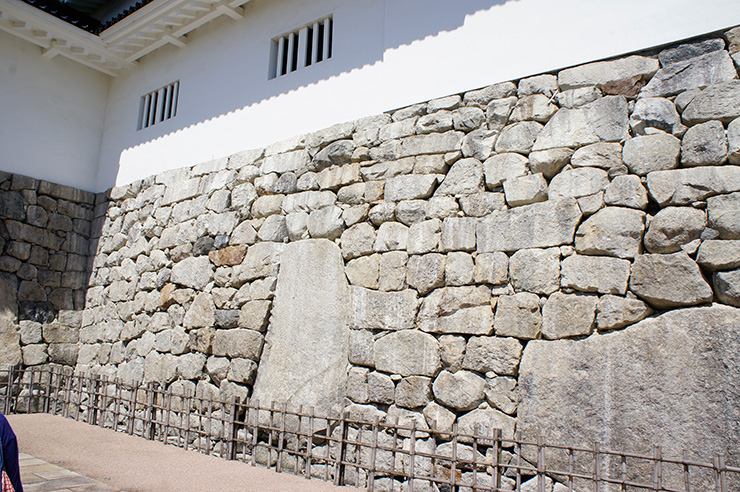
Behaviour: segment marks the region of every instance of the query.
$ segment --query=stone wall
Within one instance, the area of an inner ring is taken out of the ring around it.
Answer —
[[[78,336],[89,278],[90,240],[95,194],[64,186],[19,175],[0,172],[0,302],[0,363],[3,367],[20,364],[33,366],[50,362],[69,365],[75,365],[78,351]]]
[[[734,402],[731,383],[740,373],[736,352],[722,349],[737,343],[740,297],[740,122],[739,29],[703,40],[499,84],[335,126],[319,132],[188,168],[178,169],[111,190],[96,222],[100,231],[79,332],[77,367],[128,380],[154,381],[207,394],[253,396],[333,409],[347,408],[356,418],[395,418],[444,429],[502,428],[506,437],[518,430],[545,429],[562,438],[616,440],[615,425],[629,429],[619,439],[689,445],[691,436],[739,458],[724,436],[740,434],[733,412],[713,411],[705,433],[661,434],[655,424],[635,424],[644,405],[656,404],[653,392],[662,390],[654,378],[679,377],[686,360],[662,347],[707,346],[695,363],[723,369],[715,380],[709,371],[684,374],[693,389],[708,384]],[[701,420],[700,406],[676,387],[660,404],[662,419]],[[718,330],[690,329],[716,319]],[[581,430],[572,432],[558,424],[561,416]],[[641,403],[627,407],[609,402],[627,398]],[[605,418],[619,408],[625,419]],[[627,371],[632,359],[647,363]],[[550,393],[554,377],[560,390]]]

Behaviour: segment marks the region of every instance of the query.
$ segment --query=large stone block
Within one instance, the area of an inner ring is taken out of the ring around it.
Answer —
[[[740,191],[740,166],[726,166],[703,166],[695,168],[658,171],[649,173],[647,177],[647,184],[649,193],[659,205],[687,205],[717,194],[728,193]]]
[[[604,294],[625,294],[630,273],[630,264],[628,260],[606,257],[579,255],[572,255],[563,260],[561,266],[561,283],[563,287],[585,292],[596,292]]]
[[[668,207],[663,209],[654,216],[644,238],[644,243],[647,250],[652,253],[671,253],[680,251],[682,246],[700,238],[707,224],[707,216],[705,212],[691,207]]]
[[[433,336],[419,331],[407,330],[402,330],[382,337],[374,342],[374,364],[376,369],[393,374],[399,374],[403,376],[419,375],[424,376],[434,376],[441,365],[438,342]]]
[[[640,175],[645,175],[653,171],[671,169],[678,167],[681,148],[681,142],[675,137],[668,134],[659,133],[655,134],[635,137],[626,141],[622,153],[622,158],[625,164],[632,173]]]
[[[467,344],[465,354],[462,365],[462,368],[482,373],[493,372],[499,375],[515,376],[517,371],[523,348],[521,342],[513,338],[491,337],[472,337]]]
[[[171,282],[198,290],[202,290],[213,279],[214,270],[213,266],[208,256],[195,257],[187,258],[175,264],[172,269],[171,278]]]
[[[595,323],[596,306],[599,300],[597,296],[579,295],[572,295],[556,292],[550,296],[542,309],[542,334],[545,339],[565,338],[592,334]]]
[[[416,291],[409,289],[398,292],[380,292],[360,287],[350,286],[349,322],[350,328],[359,329],[392,330],[412,329],[419,305],[419,301]]]
[[[562,91],[566,90],[590,86],[602,86],[611,82],[615,82],[634,77],[650,77],[658,71],[660,67],[658,60],[636,55],[610,61],[596,62],[563,70],[558,73],[558,83]]]
[[[740,239],[740,193],[731,193],[731,194],[712,197],[707,200],[708,218],[710,227],[718,231],[721,239]]]
[[[527,344],[521,363],[519,383],[522,399],[518,409],[518,428],[525,438],[534,438],[538,433],[547,435],[550,442],[567,442],[586,446],[596,441],[613,450],[627,442],[632,450],[649,453],[654,445],[662,446],[663,455],[681,459],[684,449],[690,458],[705,461],[716,453],[724,453],[728,463],[738,463],[740,458],[736,435],[740,434],[740,404],[735,385],[740,372],[740,340],[737,336],[740,326],[740,309],[721,306],[677,310],[639,323],[622,331],[595,335],[584,340],[532,341]],[[643,482],[651,483],[654,464],[646,461],[630,467],[628,479],[641,477]],[[683,488],[683,473],[680,467],[664,468],[664,487]],[[708,473],[692,482],[692,489],[708,490],[715,485]],[[567,455],[552,455],[547,465],[563,469],[568,466]],[[619,459],[604,457],[604,468],[618,472]],[[589,458],[577,458],[576,466],[592,466]],[[733,477],[728,490],[740,488],[740,477]],[[537,459],[533,452],[527,459]]]
[[[575,237],[576,249],[579,253],[593,255],[607,255],[622,258],[632,258],[641,252],[645,213],[639,210],[617,207],[606,207],[590,217],[579,227]]]
[[[737,74],[732,60],[727,52],[721,49],[715,51],[664,65],[641,91],[640,97],[671,96],[687,90],[706,87],[712,84],[729,81],[737,79]]]
[[[715,119],[727,123],[740,116],[740,80],[732,80],[732,81],[714,84],[709,86],[695,97],[689,104],[684,111],[682,115],[684,120],[691,125]]]
[[[320,239],[288,243],[283,252],[269,327],[254,387],[253,397],[265,402],[279,401],[294,405],[313,405],[318,412],[336,411],[341,407],[345,392],[349,351],[348,306],[349,302],[348,287],[339,246],[328,240]]]
[[[698,265],[684,252],[669,254],[647,254],[638,256],[632,267],[632,274],[630,280],[630,290],[656,308],[672,308],[699,304],[711,301],[713,297],[712,289],[705,280]]]
[[[548,295],[560,288],[560,248],[549,248],[547,249],[531,249],[519,250],[511,256],[509,263],[509,271],[513,287],[518,291],[523,291],[540,294]]]
[[[550,200],[546,202],[523,206],[511,210],[495,212],[488,218],[483,219],[478,222],[476,234],[477,238],[477,249],[479,253],[501,251],[515,251],[528,248],[544,248],[573,242],[575,230],[582,216],[580,209],[573,198],[559,200]]]
[[[485,398],[484,392],[485,380],[479,376],[469,371],[458,371],[454,373],[445,370],[441,372],[434,382],[433,389],[436,400],[449,407],[459,411],[465,411],[470,410],[478,406]]]

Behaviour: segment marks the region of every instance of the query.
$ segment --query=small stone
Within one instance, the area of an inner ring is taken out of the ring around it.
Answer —
[[[204,291],[197,295],[197,296],[188,310],[183,321],[183,326],[186,328],[196,328],[213,326],[215,322],[215,309],[212,296]]]
[[[626,79],[632,77],[638,76],[649,78],[655,74],[660,68],[658,60],[641,56],[634,55],[610,61],[590,63],[573,68],[562,70],[558,73],[558,83],[562,91],[587,86],[602,86],[608,83]]]
[[[695,305],[711,301],[713,296],[711,287],[705,281],[698,266],[684,251],[671,254],[648,254],[637,256],[632,267],[632,274],[630,280],[630,290],[656,308],[661,309]]]
[[[493,372],[500,375],[516,376],[517,370],[523,349],[522,343],[513,338],[504,338],[498,337],[473,337],[468,341],[463,362],[463,368],[480,372]]]
[[[597,292],[603,294],[625,294],[627,290],[627,285],[630,274],[630,261],[608,257],[572,255],[562,261],[561,270],[561,285],[565,288],[570,288],[583,292]]]
[[[564,108],[572,109],[580,107],[592,102],[603,96],[601,92],[596,86],[588,86],[561,92],[557,96],[558,104]]]
[[[309,216],[307,226],[309,234],[313,238],[320,238],[335,239],[341,236],[344,228],[344,223],[342,219],[342,210],[338,207],[334,206],[330,206],[311,212]]]
[[[553,177],[558,173],[571,161],[574,151],[568,148],[555,148],[546,150],[532,152],[528,155],[530,161],[529,165],[533,174],[542,173],[545,177],[549,179]]]
[[[303,239],[307,239],[310,237],[308,231],[308,214],[304,212],[295,212],[285,216],[285,226],[287,231],[288,239],[294,241]]]
[[[598,301],[598,296],[570,295],[557,292],[550,296],[542,309],[543,322],[542,327],[542,334],[545,339],[558,339],[591,334],[594,329],[596,308]]]
[[[231,246],[223,248],[219,250],[209,252],[209,257],[212,263],[216,266],[233,266],[241,263],[246,255],[247,247],[240,245],[238,246]]]
[[[385,188],[385,200],[390,201],[421,199],[431,196],[437,183],[437,179],[435,175],[404,175],[391,178],[386,181]]]
[[[654,96],[671,96],[687,90],[704,87],[719,83],[737,79],[737,74],[732,60],[726,51],[721,49],[664,65],[641,91],[641,96],[647,97]]]
[[[576,251],[582,254],[615,256],[621,258],[633,258],[641,252],[642,238],[644,231],[644,221],[645,213],[637,210],[617,207],[607,207],[594,214],[581,224],[576,233]]]
[[[447,255],[445,270],[445,281],[446,285],[454,286],[458,286],[470,284],[473,280],[474,264],[473,260],[470,254],[462,252],[452,252]]]
[[[670,135],[664,134],[655,134],[657,135],[639,136],[629,140],[625,143],[622,155],[624,162],[632,173],[639,175],[645,175],[653,171],[677,168],[679,163],[678,159],[681,149],[681,142],[676,138]]]
[[[648,305],[638,299],[627,298],[610,295],[604,295],[599,301],[597,308],[597,327],[599,331],[604,331],[622,328],[635,323],[647,317],[653,312]]]
[[[719,232],[719,237],[723,239],[740,239],[740,192],[736,192],[725,195],[720,195],[712,197],[707,200],[708,222],[708,226]]]
[[[210,259],[206,256],[199,256],[201,257],[187,258],[177,263],[172,267],[171,282],[198,290],[203,290],[206,285],[213,279],[214,269]]]
[[[469,371],[460,371],[452,373],[444,369],[434,381],[433,386],[434,395],[435,399],[446,406],[454,409],[458,411],[466,411],[475,408],[484,400],[485,396],[483,391],[485,386],[485,380],[479,376]]]
[[[740,164],[740,118],[736,118],[727,126],[728,152],[728,159],[731,164]]]
[[[433,401],[424,408],[423,413],[427,423],[432,430],[451,432],[453,424],[456,419],[456,415],[449,410]]]
[[[546,201],[548,198],[548,185],[542,173],[540,173],[508,179],[503,184],[507,203],[511,207],[517,207],[534,203]]]
[[[212,344],[212,353],[217,356],[245,358],[253,360],[259,360],[264,340],[264,336],[254,330],[242,329],[233,329],[229,330],[216,330]]]
[[[518,99],[515,97],[508,97],[506,98],[496,99],[489,102],[486,108],[486,120],[489,130],[494,131],[499,131],[504,128],[515,105]]]
[[[622,146],[618,143],[595,143],[580,148],[573,153],[570,162],[574,168],[583,167],[594,167],[606,170],[612,169],[622,165]]]
[[[241,328],[245,328],[261,332],[265,331],[269,317],[272,302],[267,300],[254,300],[246,303],[242,306],[238,319],[238,326]]]
[[[699,248],[697,258],[697,263],[702,267],[711,271],[736,269],[740,267],[740,240],[707,240],[702,242]],[[20,329],[23,330],[23,324]]]
[[[561,172],[551,180],[548,193],[550,199],[555,199],[571,197],[575,198],[592,195],[601,191],[605,190],[609,183],[608,175],[606,171],[595,168],[577,168],[570,170]]]
[[[380,255],[376,254],[375,255],[365,256],[353,259],[347,262],[345,268],[345,273],[350,284],[365,287],[371,289],[378,289],[379,285],[379,281]]]
[[[709,39],[683,44],[665,49],[657,55],[662,66],[666,66],[673,63],[681,62],[712,52],[724,49],[726,43],[721,39]]]
[[[506,283],[508,279],[509,257],[504,253],[498,251],[493,253],[481,253],[476,256],[475,261],[475,270],[474,279],[476,283],[484,283],[498,285]]]
[[[548,96],[541,94],[535,94],[522,97],[518,100],[510,116],[512,122],[533,120],[542,123],[546,123],[559,108],[551,102]]]
[[[395,250],[405,250],[406,248],[408,236],[408,227],[398,222],[384,222],[379,228],[373,246],[373,251],[380,252]]]
[[[482,109],[474,107],[462,107],[453,112],[453,125],[455,130],[464,131],[466,132],[478,129],[485,121],[486,117],[484,112]]]
[[[471,158],[466,158],[457,162],[451,167],[443,181],[435,192],[435,196],[444,195],[459,195],[464,194],[479,193],[484,191],[483,184],[483,169],[479,160]]]
[[[387,334],[374,342],[374,365],[378,370],[403,376],[419,375],[424,376],[434,376],[441,365],[441,361],[439,357],[439,345],[435,338],[429,334],[411,330],[403,330]]]
[[[511,415],[515,413],[520,399],[519,392],[516,379],[511,377],[501,376],[497,376],[492,378],[487,378],[484,393],[489,404],[507,414]]]
[[[682,124],[674,103],[667,99],[654,97],[639,98],[632,112],[630,119],[630,125],[636,135],[658,134],[664,132],[678,136],[682,135],[686,131],[686,127]]]
[[[372,225],[363,222],[355,225],[344,231],[341,236],[341,243],[342,255],[345,260],[355,258],[364,255],[372,253],[376,237],[376,232]]]
[[[494,327],[496,335],[500,337],[513,337],[521,339],[536,339],[540,333],[542,322],[542,317],[540,312],[539,297],[535,294],[526,292],[522,292],[509,296],[505,295],[498,298]]]
[[[506,207],[505,195],[502,193],[488,193],[487,192],[461,196],[459,200],[461,208],[464,214],[469,217],[483,217],[488,215],[492,212],[498,210],[504,210]]]
[[[693,166],[716,165],[722,164],[726,161],[728,154],[728,145],[723,124],[715,120],[693,126],[687,131],[682,140],[681,157],[681,163],[685,166]]]
[[[524,291],[547,295],[559,289],[560,283],[560,248],[549,248],[547,249],[525,249],[515,252],[511,257],[509,263],[509,271],[513,286],[518,291]]]
[[[492,436],[494,429],[501,429],[502,433],[502,439],[511,441],[514,437],[514,431],[516,419],[497,410],[491,409],[478,408],[459,418],[458,421],[458,429],[461,434],[469,436],[477,435],[486,436]],[[463,453],[459,453],[457,459],[465,459]],[[481,462],[485,460],[479,458],[474,458],[476,462]],[[474,460],[471,452],[470,463]],[[461,440],[470,440],[470,438],[463,438]]]
[[[732,81],[713,84],[709,86],[692,100],[682,114],[683,119],[690,125],[711,120],[718,120],[723,123],[727,123],[740,116],[740,80],[732,80]]]
[[[707,216],[704,211],[688,207],[667,207],[658,212],[652,220],[644,238],[644,243],[647,250],[652,253],[672,253],[680,251],[681,247],[700,237],[707,224]]]
[[[476,244],[476,227],[477,223],[476,219],[470,218],[445,218],[442,224],[439,248],[442,251],[471,251],[475,250]]]
[[[514,153],[505,153],[492,156],[483,163],[485,180],[486,187],[490,190],[502,186],[505,180],[522,176],[528,174],[528,159],[520,154]]]
[[[408,289],[398,292],[379,292],[352,285],[350,289],[350,300],[351,304],[349,326],[353,329],[396,330],[412,329],[419,305],[418,297],[415,291]]]
[[[466,346],[466,341],[463,336],[449,335],[443,335],[439,337],[440,351],[441,358],[443,363],[446,367],[450,367],[452,371],[460,370]]]
[[[408,376],[397,383],[395,390],[395,403],[399,406],[412,409],[427,405],[433,398],[431,387],[431,379],[427,377],[417,376]]]
[[[470,91],[464,94],[463,101],[465,105],[482,106],[489,104],[491,100],[504,98],[516,95],[516,85],[511,82],[504,82],[492,85],[491,85],[479,90]]]
[[[265,241],[282,242],[288,239],[288,232],[285,217],[281,215],[272,215],[267,218],[259,229],[258,234],[258,239],[261,241]]]
[[[439,241],[442,225],[442,221],[438,219],[432,219],[414,224],[408,229],[407,252],[410,254],[422,254],[431,252],[436,250]]]
[[[495,144],[495,149],[497,153],[512,152],[527,154],[531,151],[534,143],[543,128],[542,124],[532,121],[526,121],[512,124],[506,127],[502,130]]]
[[[549,74],[546,74],[536,76],[523,79],[519,81],[518,88],[518,93],[519,97],[527,96],[535,94],[543,94],[549,97],[558,92],[557,76]]]
[[[729,193],[740,191],[740,166],[702,166],[694,168],[659,171],[651,172],[647,178],[647,187],[652,198],[661,206],[672,205],[688,205],[707,198],[717,194]]]
[[[613,178],[606,190],[604,197],[605,204],[609,206],[619,206],[643,210],[648,206],[648,198],[647,191],[642,184],[638,176],[629,175],[617,176]]]
[[[720,302],[737,307],[740,307],[740,270],[733,270],[735,271],[723,272],[715,272],[713,275],[713,282],[717,298]]]

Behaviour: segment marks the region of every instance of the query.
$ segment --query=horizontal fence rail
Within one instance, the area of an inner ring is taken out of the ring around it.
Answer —
[[[457,428],[437,430],[411,420],[388,419],[358,420],[347,415],[317,415],[312,407],[293,409],[284,404],[221,399],[191,391],[177,392],[154,383],[131,384],[94,375],[74,373],[70,367],[51,367],[40,369],[0,369],[0,407],[4,413],[48,413],[191,450],[313,478],[380,492],[442,492],[513,491],[536,492],[609,491],[724,492],[740,490],[740,467],[726,465],[724,456],[718,453],[711,462],[694,458],[704,453],[685,451],[681,457],[665,457],[658,446],[647,454],[609,449],[597,443],[585,447],[548,443],[541,437],[526,439],[520,435],[504,436],[499,428],[466,433]]]

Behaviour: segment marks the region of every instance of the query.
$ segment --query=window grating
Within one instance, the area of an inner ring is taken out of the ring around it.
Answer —
[[[269,78],[275,78],[328,59],[332,57],[333,27],[333,20],[331,15],[295,30],[272,39],[270,71]]]
[[[177,81],[166,86],[142,96],[140,102],[138,124],[137,129],[140,130],[148,127],[176,116],[178,104],[180,82]]]

